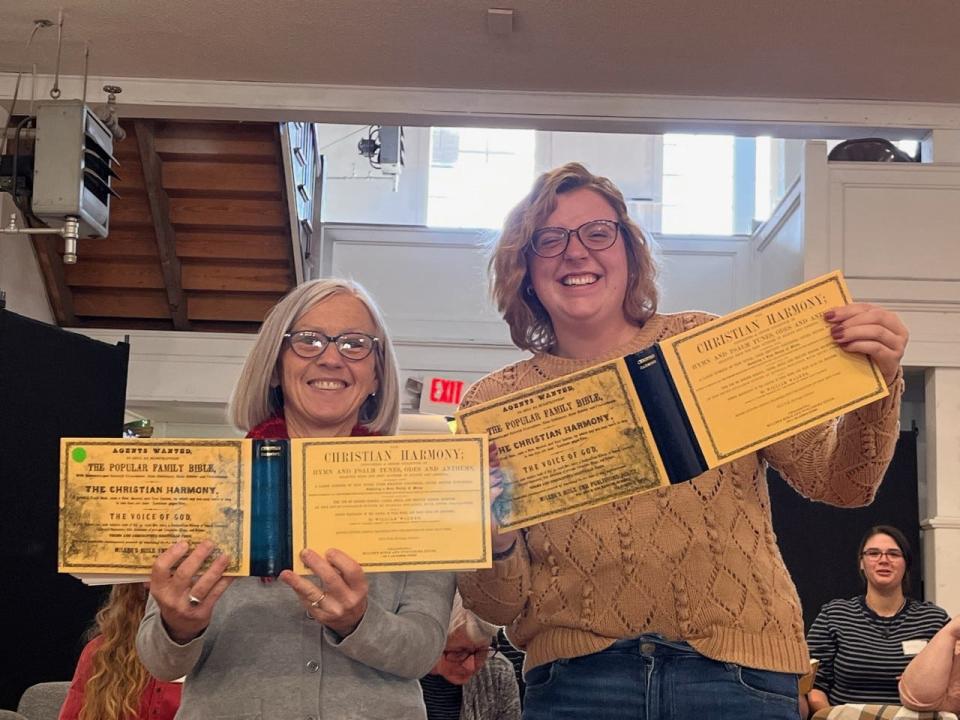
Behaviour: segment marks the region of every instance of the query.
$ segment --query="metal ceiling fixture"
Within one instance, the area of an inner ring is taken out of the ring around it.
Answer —
[[[106,238],[109,227],[110,198],[118,194],[112,189],[112,179],[119,177],[113,168],[119,164],[113,154],[114,139],[121,140],[126,135],[119,124],[116,108],[116,96],[122,89],[111,85],[103,87],[108,94],[106,111],[102,120],[86,103],[89,56],[89,44],[84,47],[83,98],[74,100],[62,99],[59,85],[64,21],[62,10],[58,18],[57,58],[53,86],[50,90],[51,101],[38,103],[36,113],[26,115],[12,127],[23,70],[18,73],[8,119],[0,138],[0,191],[10,194],[23,219],[23,226],[18,227],[16,213],[11,214],[8,224],[0,227],[2,234],[55,234],[64,237],[63,263],[72,264],[77,262],[77,241],[81,238]],[[54,25],[49,19],[37,19],[23,52],[28,50],[38,32]]]

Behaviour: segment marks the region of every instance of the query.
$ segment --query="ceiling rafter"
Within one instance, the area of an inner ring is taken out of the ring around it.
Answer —
[[[183,289],[181,275],[181,265],[176,253],[176,234],[170,219],[170,207],[169,198],[162,184],[161,160],[156,149],[155,124],[151,121],[138,121],[134,123],[141,159],[145,188],[150,208],[171,319],[176,330],[190,330],[190,324],[187,314],[187,300]]]
[[[60,240],[59,236],[45,235],[32,235],[31,238],[40,269],[45,281],[52,310],[59,326],[77,326],[78,322],[74,309],[72,292],[67,283],[61,255],[57,250],[57,244]]]
[[[61,239],[50,236],[34,236],[35,251],[54,317],[60,326],[231,332],[255,332],[267,311],[294,284],[283,171],[275,123],[226,123],[129,118],[124,122],[128,137],[115,145],[115,153],[128,171],[114,183],[120,196],[110,203],[110,237],[105,241],[81,238],[78,243],[79,264],[63,266]]]

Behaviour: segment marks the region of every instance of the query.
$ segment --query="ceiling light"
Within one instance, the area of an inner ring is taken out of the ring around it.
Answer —
[[[489,8],[487,11],[487,29],[489,33],[493,35],[504,36],[511,34],[513,30],[514,14],[514,10],[506,8]]]

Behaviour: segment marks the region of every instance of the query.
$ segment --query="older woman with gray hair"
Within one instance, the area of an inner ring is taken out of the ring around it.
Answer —
[[[453,574],[432,572],[367,574],[348,554],[333,548],[302,549],[300,557],[313,574],[304,578],[284,569],[277,584],[222,576],[228,561],[222,554],[201,570],[216,548],[207,540],[192,549],[182,540],[158,557],[151,573],[150,597],[136,643],[144,665],[158,679],[186,678],[178,719],[238,718],[263,720],[297,718],[385,718],[424,720],[426,716],[417,679],[430,669],[443,648],[454,589]],[[229,410],[231,421],[253,438],[326,437],[395,434],[399,416],[399,383],[395,355],[378,309],[361,286],[345,280],[323,279],[299,285],[268,314],[240,375]]]
[[[496,650],[497,627],[482,620],[463,607],[459,594],[455,598],[444,650],[429,674],[420,679],[429,720],[519,720],[521,716],[519,690],[512,664]]]

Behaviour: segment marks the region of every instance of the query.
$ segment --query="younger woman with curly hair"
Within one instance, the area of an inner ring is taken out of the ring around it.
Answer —
[[[97,614],[95,626],[90,630],[94,635],[82,652],[64,705],[58,720],[172,720],[180,704],[182,683],[159,681],[149,675],[136,653],[135,640],[147,600],[147,586],[141,583],[113,586],[106,602]]]

